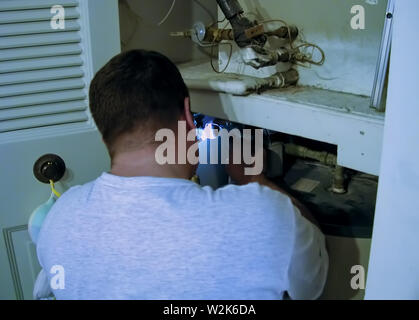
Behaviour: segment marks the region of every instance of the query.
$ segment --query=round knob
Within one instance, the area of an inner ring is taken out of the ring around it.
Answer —
[[[60,180],[63,176],[66,170],[65,162],[58,155],[52,154],[46,154],[41,157],[36,161],[34,165],[33,170],[35,176],[40,182],[44,183],[48,183],[51,181],[56,182]]]

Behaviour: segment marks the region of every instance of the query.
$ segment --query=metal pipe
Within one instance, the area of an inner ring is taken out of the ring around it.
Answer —
[[[285,144],[285,153],[293,156],[315,160],[316,160],[324,164],[331,166],[335,166],[337,163],[337,156],[331,153],[312,150],[306,147],[301,146],[293,144],[289,143],[291,144]]]
[[[217,0],[217,3],[221,10],[232,26],[234,35],[234,39],[237,45],[241,48],[252,45],[255,45],[263,47],[265,44],[267,39],[266,36],[260,33],[263,31],[263,26],[259,26],[254,22],[250,21],[248,18],[243,16],[244,11],[243,9],[237,0]]]
[[[337,194],[342,194],[346,193],[344,173],[345,168],[337,164],[337,156],[333,154],[323,151],[324,152],[312,150],[306,147],[293,144],[285,144],[285,153],[292,156],[314,160],[318,161],[323,164],[330,166],[335,166],[334,170],[332,186],[331,191]]]
[[[217,0],[217,3],[225,16],[228,20],[230,20],[236,16],[245,12],[237,0]]]
[[[339,194],[343,194],[347,192],[346,187],[345,189],[344,169],[344,167],[337,165],[336,166],[334,172],[333,181],[331,191],[334,193]]]
[[[264,27],[266,36],[275,36],[279,38],[290,39],[293,41],[298,37],[299,31],[297,27],[295,26],[288,26],[290,27],[283,26],[279,28],[272,29],[266,26]]]
[[[286,72],[275,74],[269,77],[263,78],[241,75],[225,75],[221,78],[216,76],[207,78],[195,79],[191,79],[185,78],[184,81],[190,90],[204,90],[228,93],[234,95],[243,96],[262,91],[268,88],[285,88],[298,82],[299,76],[297,70],[291,69]]]
[[[218,43],[224,40],[230,41],[234,40],[234,33],[232,29],[220,29],[216,27],[211,26],[205,28],[205,32],[203,32],[204,35],[201,42],[205,42]],[[291,35],[289,35],[287,27],[281,27],[277,29],[274,29],[270,31],[266,31],[262,29],[263,33],[269,36],[274,36],[280,38],[289,39],[290,36],[293,41],[298,34],[298,30],[296,27],[290,26]],[[172,32],[171,31],[170,36],[183,37],[188,38],[192,38],[193,32],[197,30],[186,30],[188,31]]]

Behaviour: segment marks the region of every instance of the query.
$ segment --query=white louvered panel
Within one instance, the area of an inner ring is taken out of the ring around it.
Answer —
[[[0,56],[0,61],[10,61],[14,60],[27,59],[47,57],[57,57],[65,55],[78,55],[82,53],[82,49],[78,43],[71,44],[60,44],[48,46],[26,47],[21,48],[3,49]],[[24,62],[24,60],[17,62],[20,63]],[[80,56],[77,60],[81,61]]]
[[[54,80],[58,80],[64,78],[78,78],[83,77],[84,73],[81,67],[71,67],[69,68],[64,68],[36,70],[32,71],[8,73],[0,77],[0,86],[6,85],[27,83],[34,82]]]
[[[83,122],[88,120],[88,117],[85,111],[75,112],[57,114],[53,115],[49,115],[34,117],[25,118],[0,122],[0,133],[2,133],[19,130],[26,129],[36,128],[55,125],[65,124],[70,123]]]
[[[15,72],[36,70],[67,67],[74,66],[81,66],[83,63],[82,58],[78,55],[65,56],[53,57],[45,57],[32,59],[28,59],[12,61],[8,61],[0,62],[0,74],[3,73]]]
[[[47,8],[35,10],[31,10],[30,15],[28,15],[28,12],[24,10],[20,11],[6,11],[0,12],[0,24],[23,22],[46,21],[50,22],[51,18],[50,7]],[[66,20],[71,19],[76,19],[80,17],[79,11],[75,8],[66,8],[65,12],[65,16]],[[0,9],[1,11],[1,4]]]
[[[67,32],[72,31],[76,31],[80,30],[80,26],[76,20],[66,20],[65,27],[64,31],[59,29],[57,30],[52,29],[50,25],[50,21],[33,22],[19,23],[6,24],[0,25],[0,36],[11,36],[26,35],[44,33],[54,33],[66,31]]]
[[[34,106],[22,108],[17,108],[2,110],[0,110],[0,121],[12,120],[37,116],[49,115],[63,113],[71,112],[82,111],[86,109],[86,103],[78,101],[69,101],[67,102],[53,103],[45,105],[38,106]]]
[[[63,102],[67,101],[82,100],[86,99],[87,95],[85,90],[77,89],[79,90],[70,90],[32,94],[2,98],[0,98],[0,110],[10,108],[17,108],[34,105],[39,105],[43,104]]]
[[[0,0],[0,133],[73,123],[87,122],[89,118],[87,111],[87,92],[81,43],[81,37],[80,14],[77,0],[40,0]],[[51,7],[58,4],[64,6],[66,19],[64,30],[50,28],[50,21],[53,15],[50,11]]]

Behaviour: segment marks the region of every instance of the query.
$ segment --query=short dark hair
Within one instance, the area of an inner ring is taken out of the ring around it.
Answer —
[[[94,120],[112,157],[115,141],[120,135],[131,132],[140,127],[157,129],[165,127],[172,127],[184,108],[184,99],[189,96],[188,90],[177,67],[165,56],[157,52],[137,49],[121,53],[114,57],[96,73],[90,85],[89,96],[90,109]]]

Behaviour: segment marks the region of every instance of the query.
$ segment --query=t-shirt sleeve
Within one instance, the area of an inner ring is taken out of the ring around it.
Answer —
[[[293,299],[302,299],[306,300],[317,299],[323,291],[327,277],[329,260],[325,242],[325,237],[317,226],[316,226],[303,217],[298,209],[294,207],[295,212],[294,235],[294,242],[287,274],[288,282],[287,289],[289,296]]]

